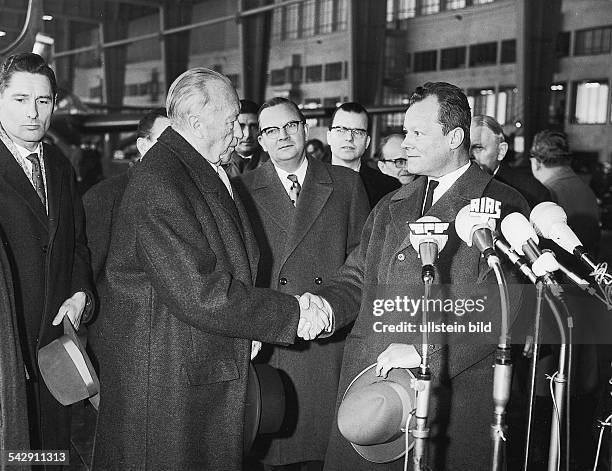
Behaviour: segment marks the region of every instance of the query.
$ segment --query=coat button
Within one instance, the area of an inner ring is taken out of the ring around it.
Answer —
[[[281,277],[279,281],[279,282],[281,285],[285,285],[289,282],[288,281],[285,277]]]
[[[401,253],[397,255],[397,259],[400,261],[404,261],[405,259],[405,255],[402,253]]]
[[[315,283],[315,284],[319,285],[322,284],[323,281],[322,278],[318,277],[316,277],[314,281]]]

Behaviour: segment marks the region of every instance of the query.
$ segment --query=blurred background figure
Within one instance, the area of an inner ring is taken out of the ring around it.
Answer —
[[[92,187],[83,197],[83,204],[85,209],[87,238],[91,256],[91,263],[93,271],[94,281],[97,285],[104,269],[110,243],[111,233],[122,198],[130,176],[132,172],[132,167],[128,171],[105,180]],[[146,114],[140,121],[138,126],[136,144],[140,160],[156,142],[158,138],[170,123],[164,108],[157,108]]]
[[[310,157],[324,162],[331,163],[331,154],[328,149],[324,146],[323,142],[318,139],[311,139],[306,142],[306,154]]]
[[[406,167],[407,161],[405,151],[401,146],[405,136],[399,134],[392,134],[381,139],[379,147],[378,167],[383,174],[396,178],[403,185],[412,182],[416,177],[409,172]]]
[[[486,115],[477,115],[472,118],[470,132],[470,157],[486,172],[492,175],[497,179],[519,191],[529,203],[530,209],[541,202],[551,200],[551,195],[547,188],[534,177],[529,168],[518,168],[510,166],[507,158],[509,147],[501,126],[494,118]]]
[[[238,119],[242,132],[242,136],[235,148],[228,164],[224,165],[224,169],[230,178],[238,176],[246,172],[256,169],[269,159],[268,155],[261,147],[258,142],[259,128],[257,116],[259,105],[250,100],[244,99],[240,101],[240,112]]]

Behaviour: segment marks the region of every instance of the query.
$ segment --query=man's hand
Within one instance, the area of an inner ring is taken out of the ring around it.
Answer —
[[[262,347],[262,341],[252,340],[251,349],[251,357],[250,355],[251,360],[252,360],[257,356],[260,351]]]
[[[323,331],[329,328],[331,315],[327,310],[321,297],[305,292],[302,296],[298,297],[300,308],[300,319],[298,325],[297,335],[305,340],[311,340],[317,337]]]
[[[63,321],[64,316],[68,316],[75,329],[78,330],[83,312],[86,304],[87,298],[86,294],[83,292],[77,292],[71,297],[64,301],[64,302],[59,309],[57,314],[52,323],[54,325],[58,325]]]
[[[377,358],[376,372],[377,376],[381,376],[386,378],[389,371],[394,368],[414,368],[420,365],[421,361],[421,358],[413,345],[393,343],[383,352]]]

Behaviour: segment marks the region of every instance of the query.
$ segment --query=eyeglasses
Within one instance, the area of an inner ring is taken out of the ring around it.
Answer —
[[[356,139],[364,139],[367,135],[367,130],[363,129],[348,128],[341,126],[335,126],[330,128],[331,131],[344,138],[349,137],[349,135]]]
[[[395,159],[378,159],[381,161],[386,163],[387,162],[391,162],[394,164],[396,168],[402,168],[406,166],[407,160],[406,158],[399,158]]]
[[[285,130],[287,135],[295,135],[303,121],[290,121],[280,128],[278,127],[270,127],[263,129],[260,133],[268,138],[272,139],[276,139],[279,137],[281,129]]]

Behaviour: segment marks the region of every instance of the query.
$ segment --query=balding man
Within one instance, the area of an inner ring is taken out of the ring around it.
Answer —
[[[288,345],[294,342],[297,333],[309,340],[329,325],[329,319],[313,307],[301,317],[296,297],[268,289],[253,288],[260,254],[245,210],[223,169],[242,134],[238,121],[239,100],[229,80],[218,72],[198,67],[180,75],[169,89],[166,106],[171,123],[130,178],[120,209],[117,225],[113,233],[103,283],[105,291],[99,319],[101,400],[93,462],[94,469],[239,470],[242,466],[244,421],[251,339]]]
[[[492,117],[485,115],[477,115],[472,118],[470,130],[470,156],[482,169],[504,183],[514,188],[523,195],[531,208],[540,203],[551,199],[551,195],[547,188],[536,179],[529,169],[520,169],[511,167],[505,159],[508,151],[508,146],[501,125]]]
[[[399,134],[392,134],[382,139],[379,146],[379,153],[377,165],[380,171],[385,174],[395,178],[403,185],[410,183],[415,179],[415,175],[411,174],[407,169],[407,155],[405,151],[401,146],[405,136]]]

